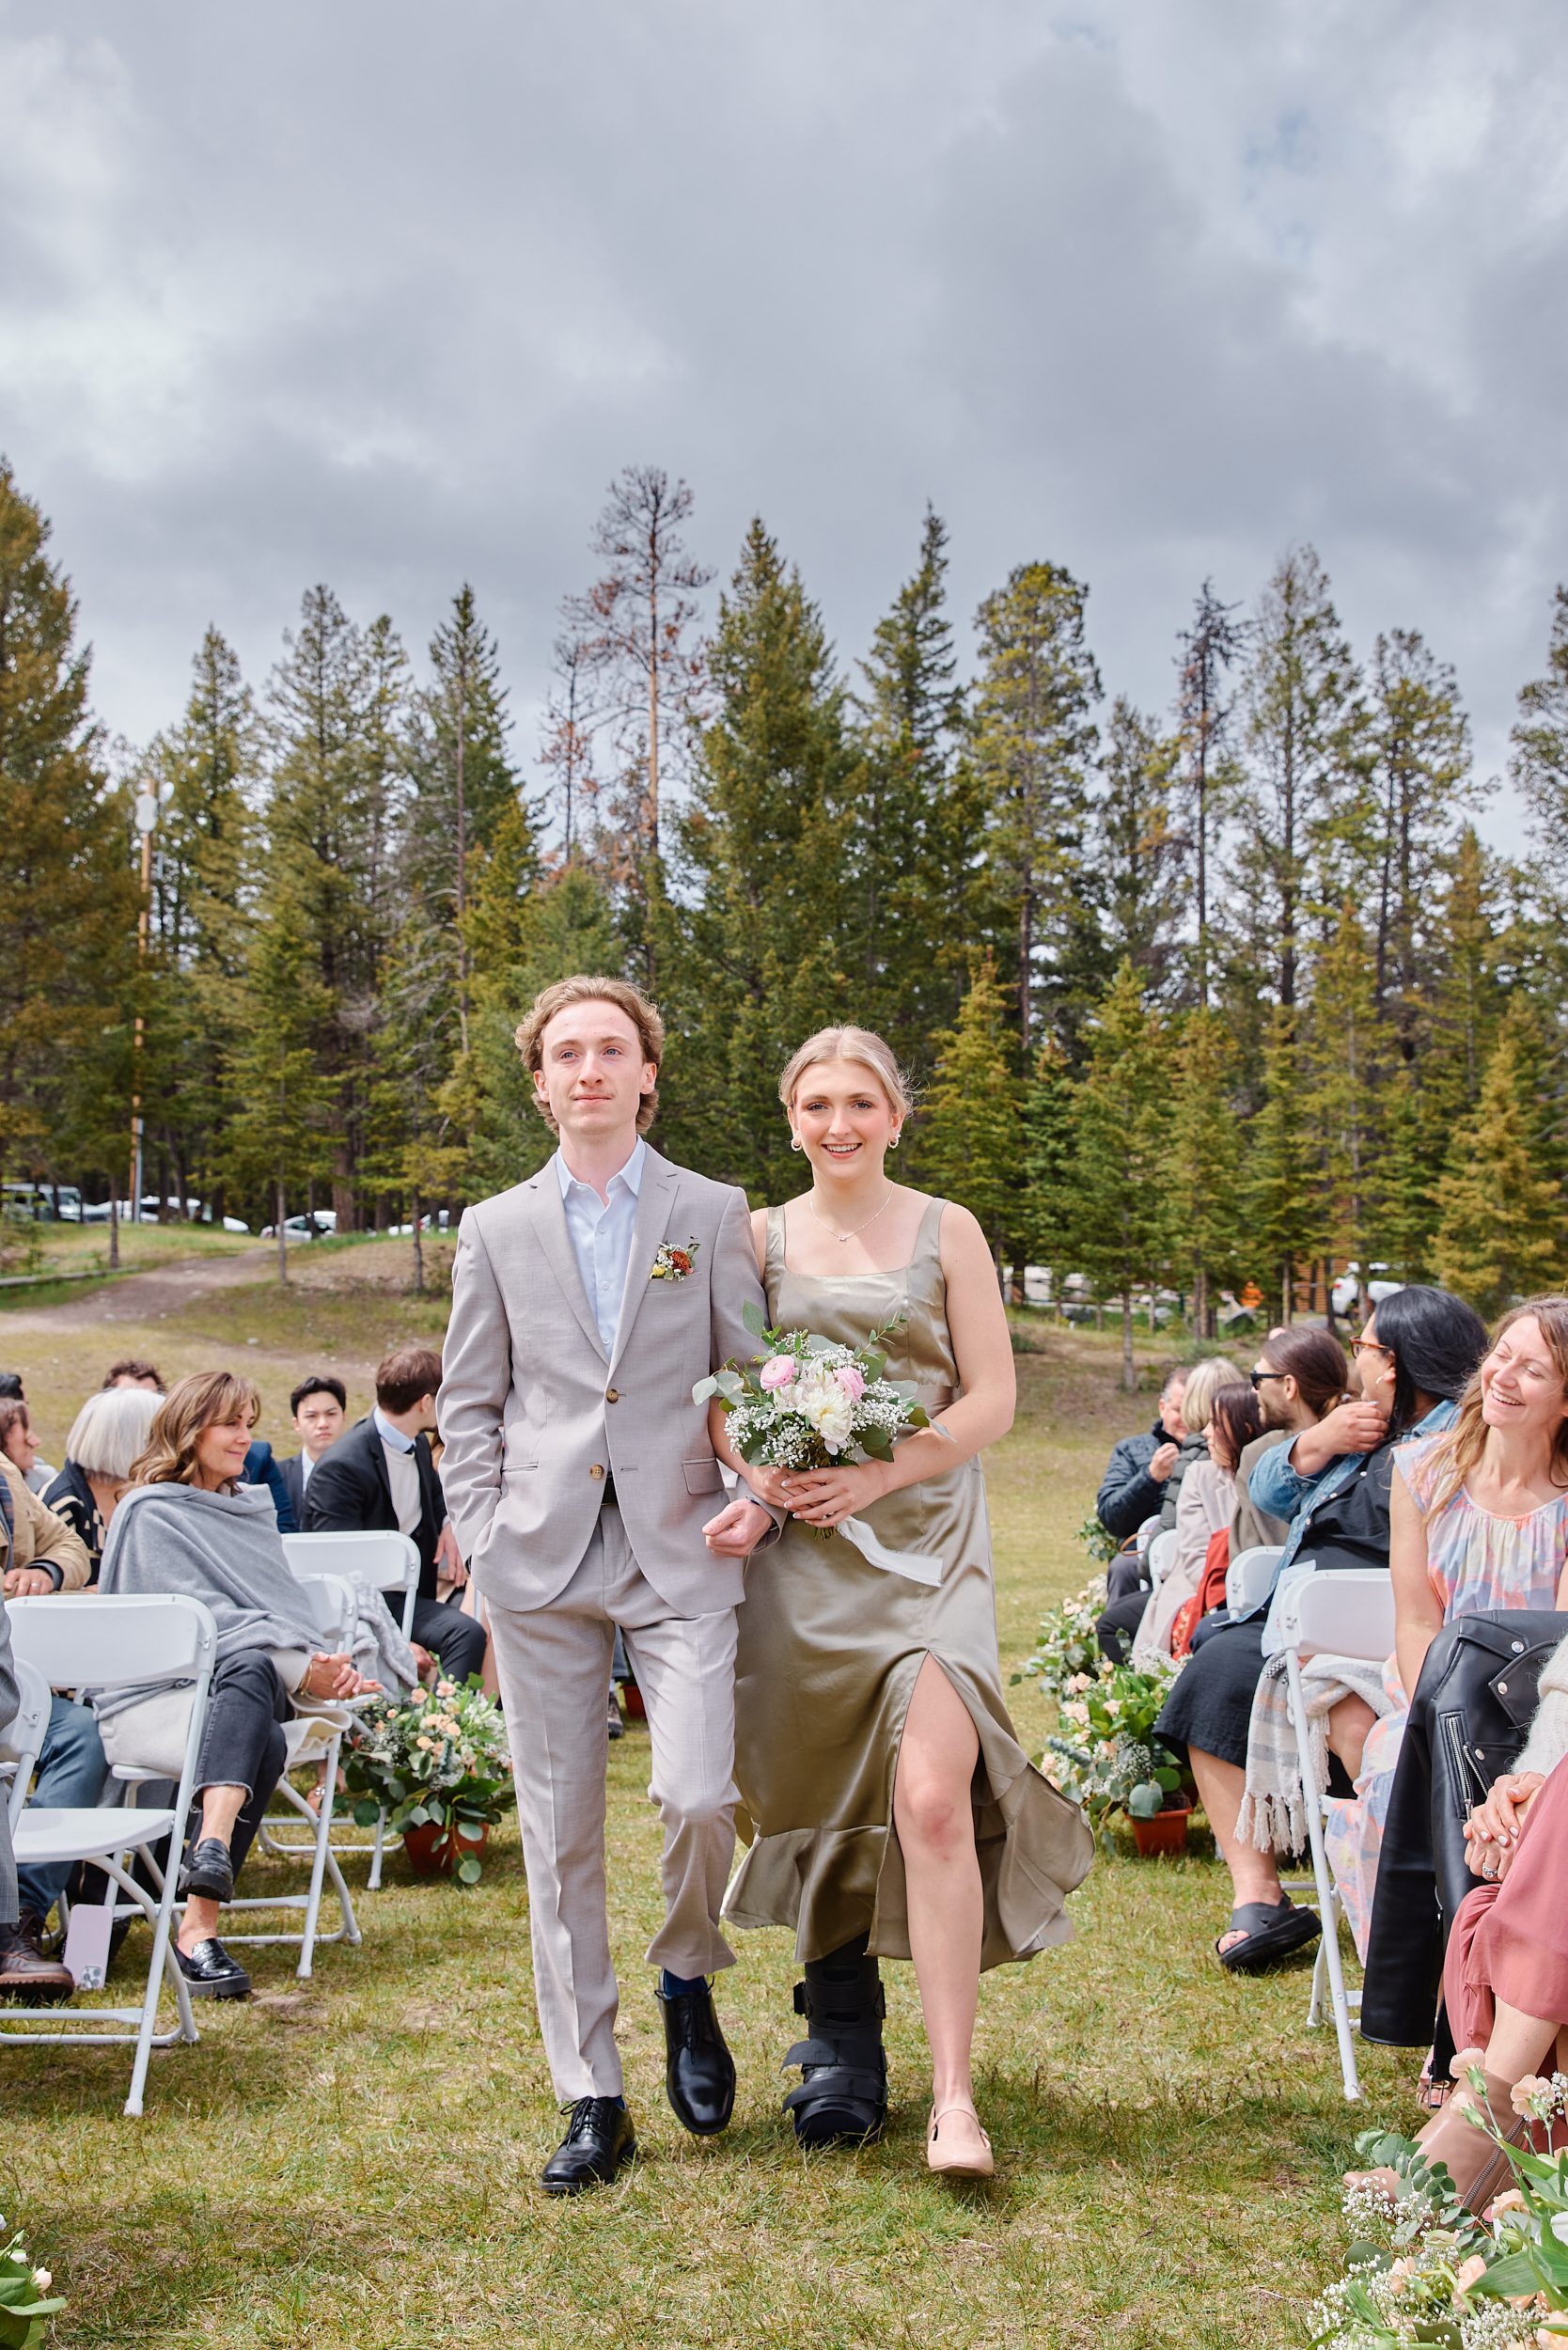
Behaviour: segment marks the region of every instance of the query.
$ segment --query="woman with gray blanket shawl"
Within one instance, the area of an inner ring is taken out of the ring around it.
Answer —
[[[181,1873],[184,1906],[175,1954],[192,1996],[244,1998],[250,1979],[216,1937],[219,1905],[232,1896],[236,1877],[289,1755],[284,1725],[301,1708],[321,1708],[377,1687],[359,1673],[351,1655],[319,1653],[311,1611],[285,1556],[269,1490],[240,1483],[259,1400],[250,1383],[227,1373],[208,1371],[179,1382],[162,1403],[108,1531],[99,1577],[102,1594],[182,1594],[204,1602],[215,1620],[219,1641],[195,1786],[202,1810]],[[109,1760],[180,1772],[192,1700],[184,1690],[130,1688],[90,1693]]]

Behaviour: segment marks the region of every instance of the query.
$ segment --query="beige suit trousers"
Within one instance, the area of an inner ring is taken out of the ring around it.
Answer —
[[[616,1507],[602,1510],[586,1553],[567,1587],[541,1609],[517,1610],[486,1601],[512,1754],[528,1892],[539,2024],[556,2092],[561,2102],[622,2093],[622,2075],[614,2031],[619,1998],[609,1947],[604,1848],[607,1699],[616,1626],[622,1630],[648,1714],[651,1748],[651,1793],[662,1819],[665,1924],[646,1952],[649,1963],[692,1980],[735,1963],[717,1923],[733,1854],[735,1610],[676,1617],[638,1570]]]

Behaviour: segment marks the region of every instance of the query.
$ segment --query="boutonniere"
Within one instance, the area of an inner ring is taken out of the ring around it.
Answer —
[[[693,1271],[699,1246],[695,1236],[680,1246],[666,1241],[659,1246],[649,1277],[651,1280],[682,1281]]]

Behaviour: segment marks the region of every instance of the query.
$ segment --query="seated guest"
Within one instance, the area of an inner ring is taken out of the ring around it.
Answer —
[[[1464,1824],[1469,1868],[1480,1882],[1459,1906],[1444,1958],[1444,2002],[1452,2033],[1465,2057],[1455,2060],[1456,2075],[1477,2061],[1485,2075],[1489,2103],[1504,2130],[1514,2119],[1510,2093],[1516,2081],[1568,2069],[1568,1911],[1561,1899],[1568,1850],[1568,1643],[1565,1638],[1541,1673],[1539,1706],[1513,1771],[1498,1778]],[[1447,2164],[1462,2202],[1478,2211],[1507,2180],[1493,2140],[1464,2120],[1452,2102],[1421,2131],[1418,2143],[1429,2161]],[[1354,2184],[1377,2186],[1395,2197],[1399,2183],[1392,2170],[1351,2175]]]
[[[1208,1433],[1215,1398],[1229,1387],[1250,1390],[1245,1374],[1227,1359],[1217,1356],[1206,1359],[1188,1373],[1182,1410],[1187,1432],[1183,1448],[1192,1447],[1195,1456],[1180,1485],[1177,1504],[1175,1554],[1160,1584],[1150,1599],[1131,1648],[1135,1669],[1152,1670],[1158,1656],[1169,1657],[1172,1622],[1189,1599],[1196,1595],[1202,1581],[1209,1541],[1219,1527],[1228,1526],[1233,1500],[1233,1473],[1221,1468],[1210,1449]]]
[[[13,1401],[0,1402],[0,1552],[4,1557],[4,1591],[8,1598],[86,1587],[90,1568],[86,1548],[74,1531],[27,1487],[22,1471],[12,1454],[9,1440],[18,1418],[25,1419],[26,1405]]]
[[[438,1571],[461,1588],[468,1579],[448,1521],[440,1480],[430,1451],[429,1434],[436,1425],[436,1398],[441,1377],[440,1356],[426,1346],[407,1345],[387,1355],[376,1370],[376,1408],[344,1435],[313,1467],[305,1494],[306,1525],[308,1531],[399,1530],[416,1539],[420,1553],[420,1574],[412,1631],[413,1641],[437,1658],[445,1675],[460,1684],[484,1668],[488,1635],[459,1605],[437,1598]]]
[[[295,1526],[303,1529],[305,1525],[305,1491],[316,1464],[346,1430],[346,1388],[342,1381],[332,1375],[313,1375],[301,1382],[290,1393],[290,1402],[294,1427],[301,1443],[300,1452],[278,1461],[277,1467],[289,1496]]]
[[[33,1935],[19,1930],[20,1898],[6,1802],[0,1800],[0,1995],[50,2004],[70,1997],[74,1989],[73,1979],[62,1963],[44,1957]],[[0,1599],[0,1738],[10,1728],[19,1708],[20,1695],[4,1601]]]
[[[24,1397],[13,1399],[17,1409],[6,1419],[4,1435],[0,1439],[6,1456],[20,1472],[29,1491],[41,1497],[58,1472],[53,1465],[39,1459],[38,1440],[31,1429],[30,1418]]]
[[[1409,1434],[1428,1433],[1449,1418],[1484,1344],[1484,1327],[1470,1308],[1443,1292],[1408,1287],[1380,1303],[1359,1346],[1377,1370],[1360,1401],[1338,1404],[1261,1458],[1252,1473],[1252,1500],[1271,1513],[1291,1517],[1279,1574],[1300,1554],[1319,1568],[1387,1566],[1393,1450]],[[1246,1622],[1228,1624],[1196,1649],[1155,1723],[1156,1736],[1190,1762],[1200,1799],[1233,1882],[1232,1921],[1214,1946],[1222,1964],[1235,1971],[1268,1964],[1321,1934],[1317,1914],[1295,1906],[1280,1890],[1276,1856],[1237,1835],[1254,1699],[1262,1669],[1263,1607]],[[1360,1747],[1374,1716],[1365,1701],[1353,1696],[1328,1716],[1328,1744],[1352,1778],[1360,1765]],[[1290,1374],[1302,1386],[1302,1372],[1284,1373],[1287,1332],[1264,1341],[1255,1374],[1262,1392]]]
[[[142,1387],[160,1396],[165,1392],[165,1382],[156,1366],[142,1358],[120,1358],[110,1366],[102,1383],[104,1392],[118,1387]]]
[[[1289,1532],[1289,1520],[1262,1510],[1250,1493],[1251,1474],[1264,1452],[1292,1444],[1297,1435],[1319,1422],[1346,1398],[1347,1364],[1341,1342],[1325,1330],[1294,1324],[1270,1333],[1252,1376],[1262,1419],[1262,1433],[1244,1451],[1238,1471],[1236,1506],[1231,1528],[1231,1556],[1257,1547],[1284,1547]]]
[[[45,1503],[82,1541],[89,1560],[88,1585],[96,1584],[104,1539],[118,1497],[135,1459],[143,1450],[162,1397],[142,1386],[129,1385],[101,1391],[89,1398],[77,1416],[67,1437],[65,1465],[43,1497]]]
[[[270,1443],[254,1438],[247,1449],[241,1478],[242,1484],[266,1489],[272,1501],[279,1532],[293,1532],[301,1529],[280,1465],[274,1457]],[[260,1408],[259,1398],[253,1422]]]
[[[300,1706],[353,1697],[378,1685],[360,1677],[349,1654],[318,1653],[311,1612],[283,1552],[270,1495],[240,1481],[259,1401],[250,1383],[225,1372],[206,1372],[180,1381],[162,1402],[108,1531],[99,1586],[105,1594],[173,1593],[202,1600],[216,1620],[219,1645],[196,1778],[200,1818],[188,1842],[180,1888],[185,1899],[176,1957],[193,1997],[246,1997],[250,1979],[217,1938],[220,1905],[227,1900],[287,1757],[284,1725]],[[129,1689],[90,1692],[109,1760],[180,1774],[191,1700],[180,1691]]]
[[[1187,1371],[1180,1367],[1168,1372],[1160,1395],[1160,1413],[1152,1430],[1118,1440],[1097,1496],[1096,1510],[1102,1525],[1120,1541],[1127,1541],[1150,1516],[1158,1514],[1163,1503],[1165,1483],[1174,1466],[1179,1448],[1187,1432],[1183,1416],[1183,1398]]]

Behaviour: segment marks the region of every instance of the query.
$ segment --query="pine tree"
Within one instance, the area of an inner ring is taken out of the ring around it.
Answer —
[[[75,644],[77,613],[69,585],[46,553],[50,527],[0,459],[0,1151],[8,1175],[61,1176],[58,1152],[74,1139],[68,1114],[80,1073],[71,1067],[79,1055],[105,1079],[112,1068],[102,1053],[105,1029],[117,1030],[132,1018],[138,892],[132,865],[126,796],[109,791],[100,735],[87,707],[89,652]],[[120,1095],[121,1168],[128,1167],[131,1099]],[[93,1114],[92,1163],[103,1167],[103,1126]]]
[[[1247,1129],[1247,1153],[1244,1176],[1244,1230],[1249,1256],[1275,1278],[1283,1324],[1294,1320],[1296,1269],[1317,1254],[1322,1245],[1322,1222],[1314,1189],[1315,1168],[1305,1112],[1305,1058],[1293,1011],[1278,1006],[1271,1014],[1263,1052],[1263,1098]]]
[[[1379,1010],[1393,1020],[1403,1060],[1413,1060],[1432,990],[1432,920],[1443,862],[1450,848],[1454,810],[1469,771],[1469,732],[1452,669],[1435,660],[1417,632],[1398,630],[1377,638],[1373,653],[1372,726],[1378,806],[1378,888],[1375,940],[1375,993]]]
[[[1233,772],[1225,753],[1232,703],[1225,692],[1225,675],[1244,649],[1248,630],[1231,617],[1237,607],[1222,603],[1206,578],[1196,601],[1192,626],[1179,637],[1182,648],[1178,706],[1183,782],[1189,811],[1197,930],[1196,957],[1199,1005],[1208,1005],[1211,965],[1210,880],[1214,846],[1233,791]]]
[[[1074,1084],[1070,1059],[1055,1038],[1048,1037],[1038,1053],[1032,1080],[1026,1089],[1023,1109],[1025,1196],[1021,1215],[1027,1262],[1041,1264],[1049,1274],[1052,1299],[1058,1315],[1064,1277],[1068,1271],[1074,1214]]]
[[[1085,587],[1059,566],[1038,561],[1014,568],[1006,587],[984,600],[976,618],[982,668],[976,691],[976,762],[988,795],[991,818],[986,848],[997,893],[1010,915],[1016,942],[1019,1025],[1026,1063],[1033,1058],[1040,1001],[1052,991],[1054,970],[1077,919],[1089,769],[1097,738],[1090,713],[1102,691],[1098,669],[1084,638]]]
[[[1360,1268],[1363,1301],[1370,1269],[1369,1230],[1372,1178],[1377,1156],[1376,1107],[1382,1040],[1376,1016],[1374,960],[1353,901],[1345,901],[1334,934],[1316,958],[1312,1004],[1298,1067],[1305,1083],[1304,1118],[1314,1138],[1320,1233],[1328,1258],[1345,1260]],[[1324,1287],[1332,1291],[1331,1272]]]
[[[1011,1073],[1004,993],[997,979],[994,957],[988,953],[974,972],[954,1028],[934,1037],[935,1071],[921,1123],[919,1164],[922,1179],[934,1191],[970,1208],[990,1241],[1000,1278],[1004,1251],[1020,1231],[1024,1182],[1020,1088]]]
[[[1237,1053],[1225,1023],[1215,1012],[1200,1007],[1188,1013],[1177,1033],[1171,1071],[1170,1112],[1165,1172],[1171,1253],[1190,1273],[1194,1330],[1202,1338],[1215,1335],[1215,1298],[1221,1287],[1237,1281],[1243,1229],[1240,1208],[1241,1133],[1233,1103]]]
[[[265,819],[269,838],[268,889],[288,897],[307,940],[318,1021],[309,1046],[328,1100],[333,1205],[340,1232],[354,1230],[358,1212],[358,1162],[366,1148],[373,1059],[370,1042],[379,973],[395,930],[401,894],[393,849],[402,796],[407,662],[390,621],[384,617],[361,633],[350,620],[328,588],[318,587],[305,596],[299,634],[286,634],[286,654],[270,686],[271,774]]]
[[[856,764],[846,853],[848,920],[844,944],[845,969],[858,979],[859,1017],[886,1037],[902,1062],[915,1064],[960,998],[973,945],[972,874],[974,778],[964,761],[965,713],[945,594],[947,528],[928,506],[922,532],[919,565],[876,629],[870,658],[861,664],[864,691],[855,699]]]
[[[139,776],[149,792],[167,795],[156,834],[150,931],[153,960],[142,1085],[149,1155],[157,1153],[165,1188],[172,1171],[174,1196],[181,1201],[199,1191],[215,1214],[223,1214],[222,1132],[227,1112],[227,1071],[237,1042],[232,1024],[245,952],[245,910],[256,893],[254,793],[259,765],[258,730],[252,697],[235,655],[217,630],[209,628],[193,661],[193,688],[181,724],[156,736],[140,763]]]
[[[1384,1103],[1382,1145],[1373,1167],[1370,1200],[1373,1258],[1387,1265],[1392,1277],[1405,1284],[1430,1285],[1436,1220],[1435,1184],[1425,1119],[1416,1075],[1410,1066],[1400,1062],[1393,1069]]]
[[[1329,582],[1310,546],[1294,550],[1282,559],[1262,598],[1253,627],[1253,650],[1244,684],[1246,743],[1251,764],[1251,789],[1233,876],[1250,958],[1279,1006],[1294,1007],[1314,856],[1325,866],[1318,884],[1341,896],[1330,852],[1348,806],[1360,815],[1364,794],[1364,716],[1356,665],[1328,595]]]
[[[1132,962],[1122,961],[1099,1009],[1090,1031],[1087,1068],[1074,1098],[1074,1207],[1070,1240],[1078,1268],[1089,1276],[1099,1296],[1117,1296],[1121,1306],[1123,1386],[1130,1394],[1137,1385],[1133,1348],[1134,1296],[1156,1286],[1169,1252],[1169,1228],[1164,1183],[1169,1148],[1170,1043],[1160,1013],[1147,1006]]]
[[[1440,1281],[1487,1315],[1497,1313],[1515,1296],[1550,1285],[1562,1261],[1565,1204],[1560,1185],[1538,1172],[1535,1141],[1536,1114],[1522,1080],[1521,1018],[1512,1007],[1486,1068],[1474,1115],[1455,1133],[1449,1168],[1436,1186],[1440,1218],[1435,1248]]]
[[[1125,957],[1133,963],[1149,995],[1163,995],[1169,987],[1179,952],[1178,934],[1190,897],[1183,840],[1170,823],[1170,796],[1181,744],[1165,737],[1122,697],[1117,697],[1099,761],[1099,791],[1093,806],[1087,876],[1101,920],[1104,981]]]
[[[798,1188],[799,1177],[776,1090],[778,1073],[795,1047],[819,1026],[852,1016],[856,1004],[844,977],[839,945],[848,752],[844,744],[842,697],[819,614],[759,519],[751,525],[709,650],[708,668],[717,711],[698,739],[691,802],[677,829],[680,899],[670,903],[661,993],[671,1034],[661,1128],[672,1154],[747,1189],[755,1199],[778,1200]]]
[[[284,883],[270,891],[264,909],[250,926],[243,978],[236,988],[227,1088],[232,1111],[224,1135],[224,1172],[259,1206],[259,1222],[272,1221],[275,1230],[279,1282],[288,1281],[285,1221],[290,1197],[321,1181],[333,1167],[332,1079],[321,1068],[318,1041],[332,1011],[330,994],[321,979],[306,912]]]
[[[1544,677],[1526,684],[1518,696],[1518,717],[1512,734],[1511,776],[1533,821],[1535,853],[1555,888],[1560,892],[1568,885],[1568,585],[1556,588]]]
[[[406,1201],[412,1232],[413,1288],[421,1293],[425,1287],[421,1220],[426,1209],[460,1187],[468,1166],[467,1054],[458,1049],[460,1006],[448,933],[414,904],[394,938],[382,976],[371,1102],[373,1147],[367,1155],[365,1172]]]

